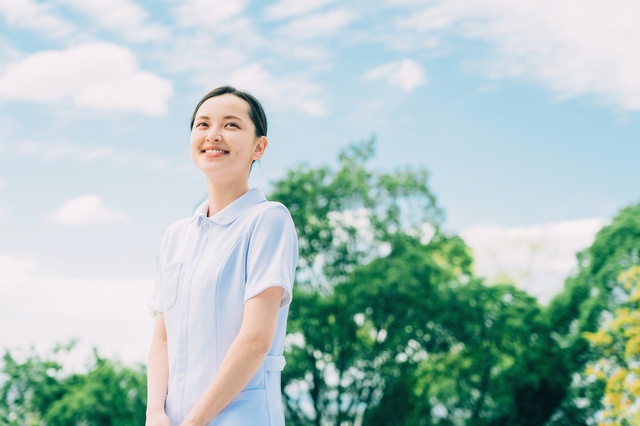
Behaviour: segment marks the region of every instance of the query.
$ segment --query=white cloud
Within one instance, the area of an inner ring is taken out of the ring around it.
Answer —
[[[284,34],[299,40],[305,40],[314,38],[327,37],[332,36],[350,23],[355,20],[356,16],[353,12],[343,9],[337,9],[324,13],[318,13],[295,19],[284,26],[280,27],[279,31]]]
[[[51,271],[45,272],[40,260],[31,256],[19,256],[0,252],[0,268],[2,275],[0,282],[0,323],[13,325],[0,328],[0,341],[7,347],[26,347],[32,344],[41,347],[67,342],[71,338],[79,338],[85,349],[97,345],[102,355],[117,355],[129,362],[145,362],[153,328],[154,319],[146,305],[151,294],[154,279],[150,277],[135,279],[124,279],[93,277],[86,278],[63,276]],[[76,360],[79,368],[87,358]]]
[[[602,218],[585,219],[565,221],[536,226],[524,227],[475,226],[461,231],[460,235],[474,251],[474,266],[476,274],[486,277],[490,283],[512,281],[519,288],[537,297],[541,302],[545,303],[562,290],[564,281],[577,266],[576,253],[588,247],[593,243],[596,233],[610,221]]]
[[[284,105],[301,109],[306,113],[312,116],[318,116],[327,114],[327,110],[318,96],[321,90],[319,85],[305,80],[306,79],[287,76],[277,77],[268,72],[259,63],[253,63],[232,73],[229,79],[229,83],[254,93],[258,98],[263,97],[271,102],[275,105]]]
[[[369,70],[364,75],[364,79],[370,81],[378,80],[382,79],[386,81],[389,86],[396,87],[406,92],[409,92],[427,83],[426,73],[421,65],[414,61],[406,59],[402,61],[391,62]]]
[[[54,14],[50,12],[50,5],[38,3],[32,0],[0,0],[0,13],[2,13],[7,24],[21,28],[35,31],[47,36],[56,38],[67,37],[73,32],[74,28],[70,23],[65,21]]]
[[[396,21],[400,28],[415,30],[428,36],[435,34],[444,36],[448,33],[488,42],[493,46],[493,59],[482,66],[490,78],[522,76],[545,83],[562,98],[594,93],[606,102],[628,110],[640,110],[640,51],[637,40],[640,40],[640,3],[634,0],[622,0],[614,2],[605,2],[598,0],[569,0],[516,2],[508,0],[481,0],[447,1],[439,0],[431,2],[420,10],[413,9],[410,17]]]
[[[45,163],[66,160],[70,160],[80,163],[107,163],[118,168],[129,166],[144,170],[160,171],[170,175],[181,175],[193,172],[193,164],[189,162],[181,164],[171,159],[155,156],[147,151],[119,150],[109,146],[101,146],[95,143],[96,147],[92,148],[84,144],[56,141],[23,141],[6,144],[0,143],[0,155],[12,160],[26,157],[37,158]]]
[[[298,15],[304,14],[321,8],[335,1],[336,0],[307,0],[303,1],[295,0],[282,0],[277,3],[270,6],[265,9],[265,15],[270,19],[283,19]]]
[[[225,20],[236,17],[244,11],[246,6],[246,0],[235,0],[231,1],[225,0],[178,0],[179,5],[173,9],[179,23],[185,26],[202,26],[211,27],[212,31],[215,31],[215,26]]]
[[[2,220],[6,218],[6,212],[2,205],[0,205],[0,220]],[[0,178],[0,190],[4,189],[8,184],[6,179],[2,178]],[[0,153],[2,147],[0,145]]]
[[[0,76],[0,99],[11,100],[21,100],[50,103],[68,101],[78,107],[86,107],[103,111],[136,112],[151,115],[160,115],[166,113],[168,100],[173,94],[173,85],[171,81],[162,78],[153,73],[139,70],[136,55],[126,47],[104,42],[96,42],[60,50],[53,50],[37,52],[16,63],[9,66],[4,74]]]
[[[101,27],[107,30],[119,32],[126,40],[137,42],[143,42],[160,39],[167,35],[168,30],[160,25],[147,23],[148,13],[140,5],[129,0],[55,0],[59,3],[70,5],[88,16]]]
[[[42,142],[23,141],[5,146],[6,156],[13,159],[26,156],[32,157],[38,157],[47,162],[51,162],[68,158],[73,159],[79,162],[89,162],[98,160],[107,157],[114,157],[114,150],[108,147],[89,148],[79,144],[63,143],[51,141],[46,143]]]
[[[52,222],[68,226],[86,226],[100,224],[127,222],[131,219],[125,213],[115,209],[107,208],[103,203],[101,198],[96,195],[85,195],[67,201],[63,206],[51,214],[44,217],[45,221]]]

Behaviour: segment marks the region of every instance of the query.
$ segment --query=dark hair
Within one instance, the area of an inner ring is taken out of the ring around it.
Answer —
[[[246,92],[238,90],[231,86],[221,86],[207,93],[200,101],[196,107],[192,116],[190,128],[192,130],[198,110],[205,101],[214,97],[226,94],[231,94],[244,100],[249,104],[249,115],[255,127],[255,133],[257,137],[266,136],[267,132],[267,120],[261,103],[252,95]]]

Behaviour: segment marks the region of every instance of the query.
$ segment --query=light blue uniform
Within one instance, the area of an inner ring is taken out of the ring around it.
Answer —
[[[297,235],[290,213],[283,204],[266,200],[263,192],[258,188],[253,188],[211,217],[207,217],[209,200],[198,207],[194,216],[176,222],[165,231],[160,248],[160,269],[149,307],[164,314],[168,347],[169,379],[165,410],[173,426],[179,426],[213,379],[241,326],[245,301],[269,287],[279,286],[284,288],[275,336],[266,358],[254,376],[239,394],[208,426],[284,426],[280,375],[285,363],[283,354],[287,319],[298,255]]]

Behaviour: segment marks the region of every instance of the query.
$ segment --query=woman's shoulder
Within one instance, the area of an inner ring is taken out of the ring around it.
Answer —
[[[279,202],[266,200],[254,206],[246,222],[247,226],[247,231],[251,234],[259,230],[260,233],[272,233],[283,232],[288,229],[295,234],[295,224],[288,208],[283,204]]]
[[[176,236],[181,234],[182,231],[194,217],[188,217],[179,220],[166,227],[163,233],[163,237],[162,238],[163,242],[171,240]]]
[[[284,221],[293,223],[293,220],[289,210],[284,204],[274,201],[265,200],[265,201],[256,205],[252,215],[255,221]]]

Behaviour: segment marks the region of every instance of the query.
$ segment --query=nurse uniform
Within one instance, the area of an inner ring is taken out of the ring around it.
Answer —
[[[281,371],[286,363],[283,355],[287,316],[291,299],[298,254],[297,236],[291,215],[283,204],[266,200],[263,192],[258,188],[252,188],[213,216],[207,217],[209,200],[199,206],[192,217],[183,219],[168,227],[163,236],[159,256],[160,271],[148,307],[164,314],[167,336],[169,375],[165,411],[174,426],[179,426],[213,379],[241,326],[245,301],[268,288],[278,285],[284,289],[274,339],[266,357],[256,373],[235,399],[206,426],[285,426],[281,394]]]

